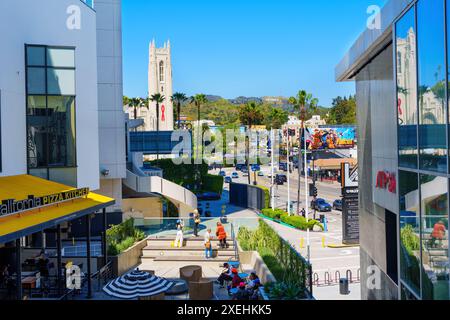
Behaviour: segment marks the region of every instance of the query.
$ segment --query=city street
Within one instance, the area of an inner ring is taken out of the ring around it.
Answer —
[[[333,294],[329,293],[334,290],[338,290],[336,279],[346,276],[346,273],[350,270],[353,280],[356,280],[360,266],[359,247],[348,247],[342,245],[342,215],[340,211],[332,210],[332,212],[326,214],[328,222],[328,232],[310,232],[310,260],[313,266],[313,271],[315,275],[319,280],[319,290],[316,290],[315,295],[316,299],[324,299]],[[307,256],[307,232],[288,227],[271,221],[267,222],[286,240],[292,244],[306,259]],[[340,186],[337,182],[332,183],[316,182],[318,190],[318,196],[324,199],[331,204],[335,199],[339,199],[341,191]],[[287,183],[281,186],[276,186],[275,192],[276,198],[276,206],[285,210],[287,202]],[[291,201],[295,201],[297,196],[298,173],[295,171],[290,176],[291,184],[290,191]],[[264,177],[257,177],[257,180],[260,185],[270,188],[271,179],[267,177],[270,172],[270,167],[266,166],[260,167],[264,173]],[[351,296],[341,296],[342,299],[348,298],[355,299],[359,299],[359,284],[353,284]],[[242,172],[238,171],[239,178],[232,180],[236,183],[248,183],[248,177],[244,177]],[[301,204],[304,204],[304,180],[302,177],[301,182]],[[329,277],[333,283],[333,287],[324,286],[324,281]],[[228,176],[237,171],[233,168],[225,168],[224,170]],[[224,191],[229,191],[229,184],[224,184]],[[209,173],[218,174],[220,170],[213,170]],[[254,175],[252,172],[251,180],[253,183]],[[310,219],[314,216],[310,211]],[[317,220],[319,217],[319,213],[317,213]],[[285,172],[277,172],[285,174]]]

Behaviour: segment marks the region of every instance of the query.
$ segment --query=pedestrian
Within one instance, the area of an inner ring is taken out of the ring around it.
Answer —
[[[193,216],[194,222],[194,236],[197,237],[198,237],[198,230],[200,222],[201,222],[200,217],[199,211],[196,209],[195,208]]]
[[[220,243],[220,246],[222,249],[227,247],[227,234],[224,227],[223,226],[220,222],[217,222],[217,224],[216,235]]]
[[[446,229],[445,225],[443,221],[439,221],[434,225],[431,237],[432,243],[432,247],[442,247],[442,243],[445,238],[446,233]]]
[[[305,208],[302,208],[301,213],[302,217],[306,218],[306,213]]]
[[[207,230],[204,236],[205,254],[206,259],[212,258],[212,251],[211,234],[211,229],[207,229]]]
[[[183,235],[183,231],[181,225],[178,225],[176,237],[174,244],[175,247],[177,247],[181,248],[183,246],[184,242]]]

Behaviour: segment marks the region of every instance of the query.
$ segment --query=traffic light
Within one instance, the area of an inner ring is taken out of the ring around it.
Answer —
[[[311,183],[309,186],[309,188],[310,192],[309,192],[311,197],[316,197],[318,196],[318,192],[317,187],[313,184]]]
[[[318,192],[317,187],[314,186],[313,189],[313,197],[317,197],[318,196]]]

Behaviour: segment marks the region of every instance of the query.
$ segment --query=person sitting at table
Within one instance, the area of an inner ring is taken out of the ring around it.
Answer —
[[[259,290],[258,290],[261,285],[260,279],[259,278],[256,274],[255,272],[252,272],[249,277],[249,281],[247,285],[247,289],[249,290],[250,298],[250,300],[258,300],[259,296]]]
[[[233,268],[232,271],[232,280],[231,288],[235,288],[239,287],[240,283],[242,283],[242,279],[240,277],[236,268]]]
[[[225,287],[224,286],[224,282],[227,281],[232,281],[233,277],[232,270],[231,266],[227,263],[225,263],[224,266],[225,269],[222,272],[217,280],[221,288]]]
[[[249,291],[248,291],[244,282],[241,282],[239,285],[237,292],[233,294],[232,300],[249,300],[250,298],[250,296]]]

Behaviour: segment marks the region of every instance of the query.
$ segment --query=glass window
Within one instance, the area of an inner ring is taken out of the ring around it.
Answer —
[[[417,168],[418,155],[417,138],[417,127],[418,123],[417,106],[417,82],[416,59],[416,38],[415,17],[414,8],[406,13],[396,25],[397,75],[398,120],[399,124],[399,167]]]
[[[420,230],[419,201],[418,178],[418,174],[413,172],[399,171],[400,216],[400,278],[420,296]]]
[[[36,68],[32,67],[34,68],[28,68],[27,77],[27,88],[28,94],[45,94],[46,92],[45,79],[45,68]]]
[[[75,97],[60,97],[48,96],[48,122],[49,156],[49,166],[70,167],[75,165],[75,139],[76,135],[75,128]]]
[[[443,177],[439,177],[427,175],[420,175],[421,193],[421,222],[422,264],[422,299],[431,300],[449,299],[449,270],[448,247],[448,179]]]
[[[45,116],[46,114],[46,96],[30,96],[32,95],[28,96],[28,100],[27,115]]]
[[[48,90],[48,94],[55,95],[75,95],[75,70],[55,69],[51,69],[50,67],[47,71]]]
[[[27,138],[28,160],[28,164],[30,168],[35,168],[47,166],[47,118],[45,115],[41,116],[34,115],[32,116],[27,116]]]
[[[29,46],[31,47],[27,47],[27,65],[30,66],[45,66],[45,48],[43,47],[37,47]]]
[[[75,66],[75,53],[73,49],[62,49],[48,48],[47,51],[47,66],[56,67],[67,67],[74,68]]]
[[[164,62],[162,61],[160,61],[159,66],[160,71],[159,69],[160,76],[160,82],[164,82]]]
[[[433,0],[431,1],[418,1],[417,5],[418,55],[418,80],[419,85],[418,89],[419,97],[419,124],[420,168],[426,170],[443,172],[447,172],[447,146],[446,127],[447,119],[445,107],[445,100],[446,96],[445,83],[446,74],[445,67],[445,44],[444,27],[443,0]]]

